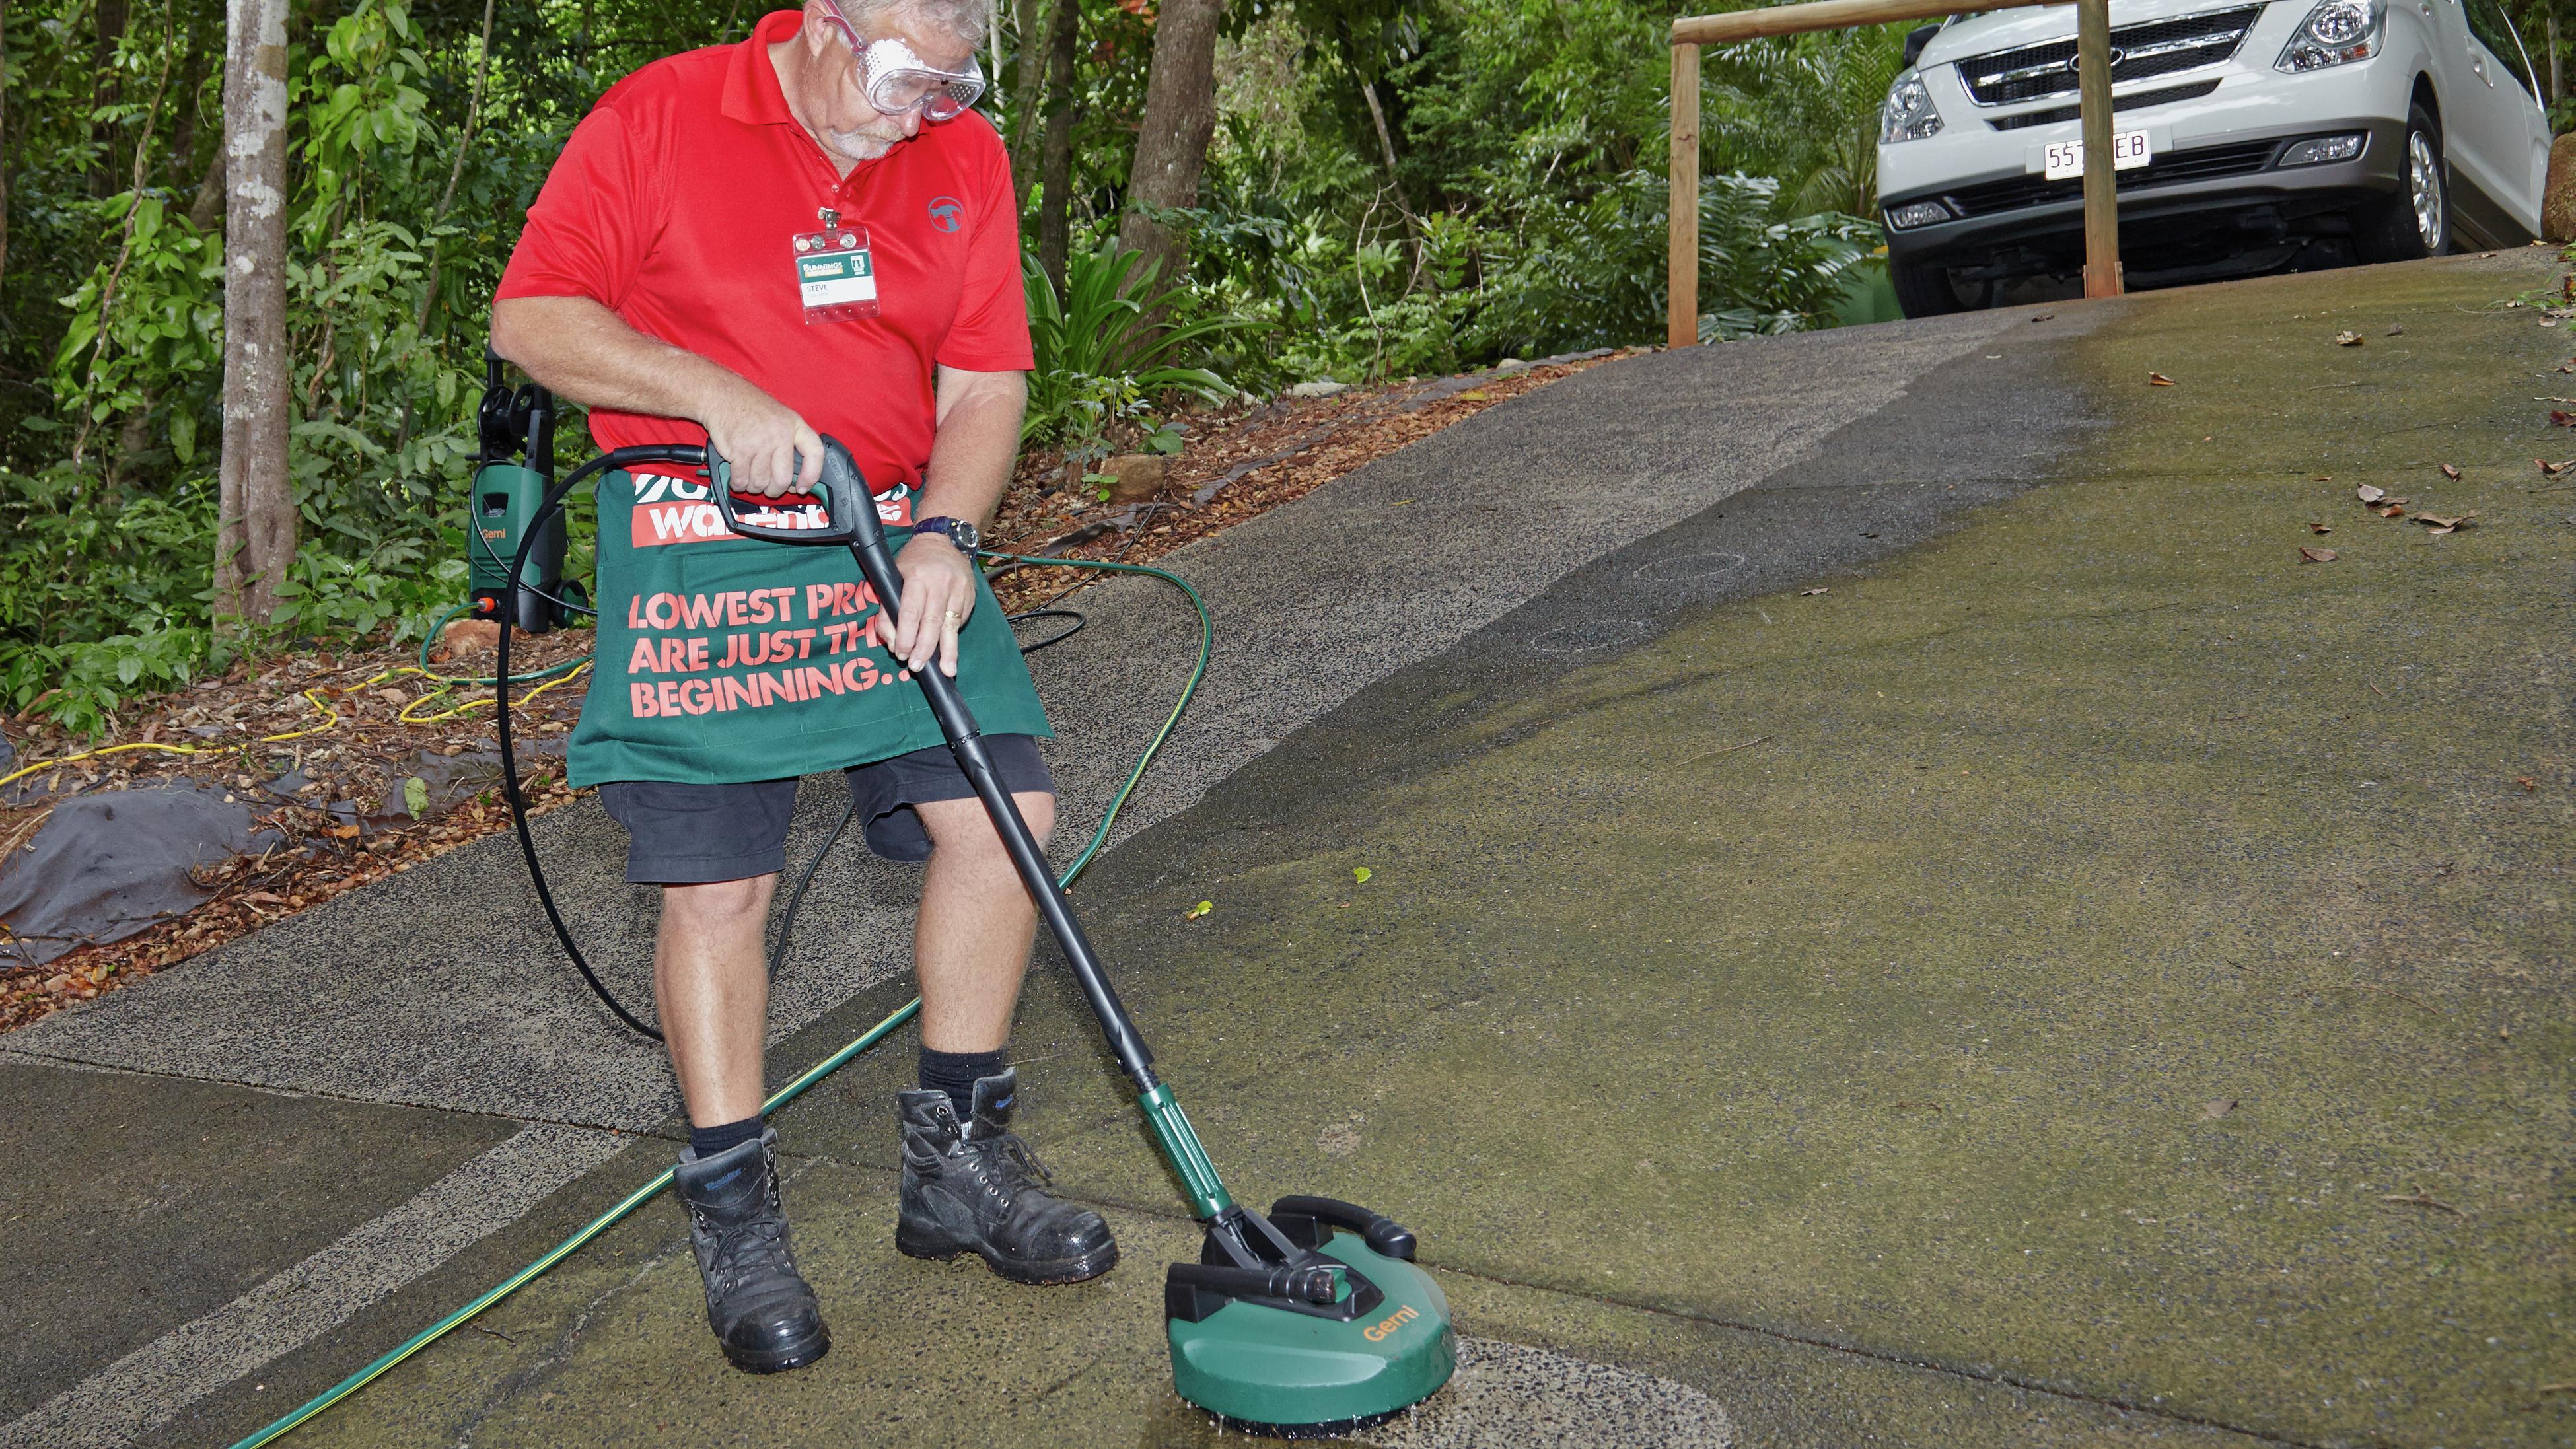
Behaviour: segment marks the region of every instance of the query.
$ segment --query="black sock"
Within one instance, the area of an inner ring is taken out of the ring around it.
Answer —
[[[971,1117],[974,1084],[980,1079],[1000,1075],[1011,1066],[1007,1047],[988,1052],[972,1053],[946,1053],[924,1047],[920,1055],[919,1080],[922,1088],[943,1091],[950,1097],[959,1121],[963,1123]]]
[[[762,1135],[764,1125],[761,1117],[756,1116],[739,1121],[710,1127],[691,1126],[690,1143],[700,1161],[712,1158],[744,1142],[756,1139]]]

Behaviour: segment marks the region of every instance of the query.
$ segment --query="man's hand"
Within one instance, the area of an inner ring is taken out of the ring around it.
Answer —
[[[716,451],[728,460],[734,489],[774,497],[790,491],[809,491],[821,476],[821,443],[816,431],[788,407],[745,378],[705,358],[638,333],[613,312],[585,296],[504,298],[493,304],[490,339],[494,349],[561,396],[593,406],[662,417],[695,419],[707,428]]]
[[[822,445],[818,433],[799,414],[757,387],[744,382],[723,389],[718,400],[703,411],[711,445],[729,463],[732,490],[774,497],[790,492],[809,493],[821,479]],[[832,507],[872,506],[872,500],[835,500]]]
[[[956,676],[960,634],[976,603],[976,585],[971,562],[945,536],[934,533],[914,535],[895,560],[901,579],[901,607],[894,624],[891,652],[905,668],[919,673],[935,652],[943,675]]]

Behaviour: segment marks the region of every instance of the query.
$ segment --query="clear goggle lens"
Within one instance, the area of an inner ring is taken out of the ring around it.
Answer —
[[[984,78],[974,67],[963,73],[941,71],[922,66],[918,62],[879,69],[873,63],[877,47],[890,45],[911,54],[900,42],[881,41],[871,46],[862,66],[868,102],[879,111],[894,116],[919,108],[928,121],[949,120],[972,106],[983,90]]]

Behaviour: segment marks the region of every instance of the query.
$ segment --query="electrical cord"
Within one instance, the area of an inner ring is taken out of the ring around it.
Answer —
[[[235,1444],[231,1449],[259,1449],[334,1406],[435,1341],[504,1299],[618,1223],[670,1185],[674,1172],[667,1168],[529,1264],[316,1397]],[[1017,565],[1063,566],[1154,576],[1184,591],[1199,617],[1200,637],[1196,661],[1169,715],[1153,733],[1124,782],[1119,786],[1087,846],[1057,879],[1068,890],[1108,841],[1116,821],[1145,772],[1169,740],[1204,679],[1212,654],[1214,620],[1203,598],[1184,578],[1151,566],[1088,560],[1044,559],[995,554]],[[763,1103],[763,1117],[786,1105],[916,1016],[922,1004],[917,996],[846,1045],[810,1067]]]

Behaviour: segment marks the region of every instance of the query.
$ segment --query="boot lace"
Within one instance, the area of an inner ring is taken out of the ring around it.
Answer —
[[[713,1239],[707,1277],[723,1292],[748,1278],[776,1268],[791,1274],[797,1272],[786,1239],[786,1220],[773,1211],[729,1227],[719,1226],[701,1209],[691,1203],[691,1215],[700,1232]]]
[[[1043,1195],[1053,1177],[1018,1135],[1006,1132],[978,1140],[960,1140],[957,1145],[985,1192],[996,1199],[1003,1212],[1009,1212],[1020,1196],[1033,1191]]]

